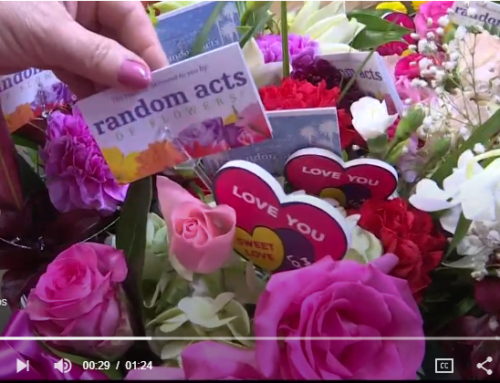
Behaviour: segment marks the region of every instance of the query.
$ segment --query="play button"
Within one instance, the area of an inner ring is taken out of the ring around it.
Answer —
[[[25,370],[29,371],[29,361],[28,361],[25,363],[22,361],[18,359],[16,361],[16,373],[18,373],[21,371]]]

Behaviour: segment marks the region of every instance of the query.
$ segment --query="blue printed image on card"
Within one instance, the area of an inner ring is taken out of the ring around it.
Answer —
[[[210,1],[206,2],[202,2],[167,13],[158,17],[158,22],[155,27],[163,49],[167,56],[170,64],[173,64],[184,60],[190,57],[193,45],[199,34],[219,3],[219,1]],[[236,2],[232,1],[227,1],[224,5],[213,26],[207,36],[203,52],[208,52],[226,45],[239,41],[240,35],[237,28],[240,24],[240,18],[237,7]]]
[[[255,163],[277,177],[283,175],[284,164],[290,155],[300,149],[311,147],[321,148],[329,150],[341,157],[342,153],[336,108],[324,108],[320,109],[310,109],[266,112],[273,131],[273,138],[256,144],[205,157],[202,160],[203,169],[209,178],[213,178],[218,169],[227,162],[233,160],[245,160]]]

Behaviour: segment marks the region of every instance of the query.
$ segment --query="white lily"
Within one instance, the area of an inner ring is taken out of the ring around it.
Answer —
[[[440,220],[444,229],[454,234],[461,212],[466,219],[474,221],[497,221],[497,211],[500,206],[500,158],[494,161],[484,169],[478,162],[482,160],[500,155],[500,150],[491,151],[475,157],[469,149],[461,155],[453,173],[443,181],[443,190],[433,180],[425,179],[417,183],[416,194],[410,197],[409,201],[415,207],[421,210],[429,212],[447,211]]]
[[[245,61],[249,68],[257,88],[268,85],[279,83],[283,77],[283,66],[282,62],[277,62],[265,63],[264,57],[257,43],[254,39],[250,39],[245,45],[243,49],[242,49]]]
[[[500,159],[496,159],[491,163],[480,173],[474,174],[474,169],[479,166],[478,162],[485,159],[500,156],[500,150],[494,150],[475,157],[467,166],[466,173],[467,181],[462,184],[459,197],[465,218],[475,221],[487,221],[496,222],[498,218],[498,211],[500,207]]]
[[[345,5],[343,1],[332,1],[326,6],[320,9],[321,2],[317,1],[306,1],[302,7],[291,20],[288,32],[304,36],[308,36],[319,43],[319,53],[324,54],[339,53],[356,51],[348,46],[354,39],[366,26],[358,22],[353,17],[350,21],[345,14]]]

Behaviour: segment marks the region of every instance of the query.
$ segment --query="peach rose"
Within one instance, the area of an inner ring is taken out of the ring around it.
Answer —
[[[467,33],[464,39],[459,41],[459,49],[461,53],[457,66],[457,72],[462,74],[462,80],[468,85],[472,87],[474,84],[476,92],[484,92],[490,90],[491,86],[491,81],[500,77],[500,38],[496,36],[491,35],[486,31],[476,35],[471,33]]]
[[[157,177],[157,191],[162,213],[168,229],[168,237],[170,249],[170,256],[174,256],[185,269],[195,273],[206,274],[214,272],[223,266],[229,259],[232,253],[236,222],[236,215],[234,210],[226,205],[220,205],[212,208],[193,196],[179,185],[165,177]]]

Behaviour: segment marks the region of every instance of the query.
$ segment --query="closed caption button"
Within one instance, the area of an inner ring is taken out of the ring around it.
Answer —
[[[452,358],[438,358],[436,359],[435,360],[435,373],[453,373],[454,371],[454,359]]]

